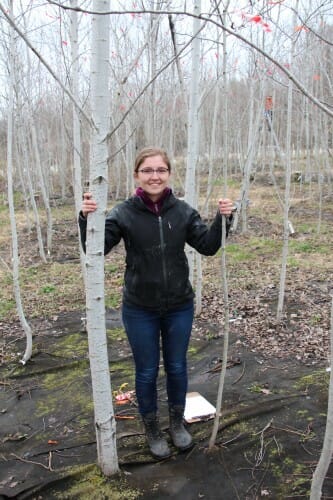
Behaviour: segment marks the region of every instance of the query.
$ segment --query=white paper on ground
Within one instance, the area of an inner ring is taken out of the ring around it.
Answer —
[[[215,407],[203,397],[200,393],[196,392],[192,392],[186,394],[186,402],[184,416],[186,422],[190,423],[208,419],[214,418],[216,411]]]

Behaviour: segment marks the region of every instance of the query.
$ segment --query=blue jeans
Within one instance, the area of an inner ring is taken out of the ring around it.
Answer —
[[[123,322],[133,354],[136,371],[136,393],[140,414],[144,416],[149,413],[157,411],[157,381],[160,359],[160,338],[162,342],[162,351],[167,383],[168,406],[179,405],[185,406],[187,386],[187,365],[186,356],[192,327],[194,312],[193,301],[189,301],[179,308],[162,313],[123,303],[122,314]]]

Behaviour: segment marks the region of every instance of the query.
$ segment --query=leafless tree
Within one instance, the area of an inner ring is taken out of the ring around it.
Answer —
[[[23,309],[20,287],[19,276],[19,256],[17,230],[16,223],[14,203],[13,176],[13,134],[14,112],[14,89],[15,85],[14,56],[14,35],[13,30],[10,26],[9,31],[9,68],[8,91],[9,100],[8,105],[7,132],[7,171],[8,193],[8,200],[10,217],[12,241],[12,269],[14,292],[18,315],[23,329],[26,335],[26,348],[21,362],[24,364],[31,358],[32,352],[32,331],[30,326],[26,319]],[[12,17],[13,11],[13,2],[10,0],[10,14]]]
[[[91,105],[93,122],[97,126],[93,130],[89,188],[98,205],[96,212],[89,214],[87,223],[86,262],[87,273],[86,282],[87,325],[90,363],[92,380],[98,459],[99,464],[104,474],[109,476],[119,472],[116,442],[116,425],[112,402],[112,397],[107,348],[107,341],[105,320],[104,279],[104,241],[105,219],[107,196],[107,161],[108,153],[105,139],[109,123],[109,93],[107,63],[109,56],[109,16],[94,15],[92,21],[91,87]],[[109,6],[109,0],[94,0],[94,10],[100,13],[108,11]]]

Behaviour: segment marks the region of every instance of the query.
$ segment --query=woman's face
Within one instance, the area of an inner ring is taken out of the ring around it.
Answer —
[[[134,177],[138,186],[142,188],[151,199],[153,201],[157,201],[160,197],[167,186],[171,175],[168,169],[168,166],[160,155],[157,155],[146,158],[139,167],[137,172],[134,172]]]

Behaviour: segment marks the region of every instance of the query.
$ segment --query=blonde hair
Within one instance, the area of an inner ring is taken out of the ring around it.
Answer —
[[[165,150],[155,147],[146,147],[139,151],[138,153],[135,160],[135,166],[134,171],[137,172],[140,166],[144,161],[147,157],[148,158],[155,156],[161,156],[163,160],[166,164],[170,172],[171,170],[171,165],[170,160]]]

